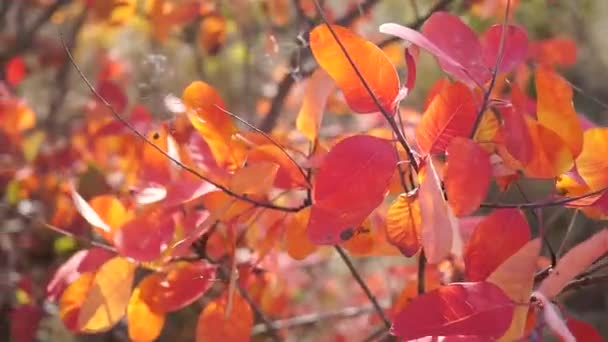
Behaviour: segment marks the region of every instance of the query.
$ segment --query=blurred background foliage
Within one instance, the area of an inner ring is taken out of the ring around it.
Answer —
[[[124,91],[128,107],[144,104],[159,122],[172,119],[171,102],[192,81],[201,79],[218,89],[232,112],[265,128],[273,126],[266,121],[274,108],[277,112],[276,129],[290,133],[300,104],[304,81],[314,64],[306,45],[306,32],[318,22],[312,1],[302,0],[3,0],[0,4],[0,65],[3,80],[10,81],[9,63],[20,57],[25,75],[9,87],[29,105],[39,125],[55,136],[54,144],[67,144],[73,126],[85,119],[92,95],[65,57],[60,36],[74,53],[76,62],[93,83],[102,78],[111,80]],[[575,54],[576,62],[559,70],[580,90],[575,92],[575,109],[599,125],[607,124],[608,87],[604,85],[608,72],[608,2],[592,0],[514,0],[513,21],[527,29],[532,41],[560,37],[574,40],[573,51],[559,51],[565,54]],[[64,329],[52,306],[44,303],[44,287],[51,271],[80,246],[76,240],[52,233],[14,215],[3,207],[0,211],[0,336],[9,336],[10,325],[9,312],[15,302],[32,300],[44,305],[45,314],[40,328],[34,330],[40,340],[69,341],[76,338]],[[337,19],[354,12],[357,18],[351,22],[357,32],[378,43],[387,38],[378,32],[378,26],[385,22],[413,23],[439,2],[428,0],[325,0],[329,18]],[[501,20],[505,0],[457,0],[444,2],[452,13],[458,13],[477,33]],[[608,302],[604,286],[575,293],[567,303],[586,320],[592,322],[607,336]],[[307,271],[313,279],[331,272],[335,282],[317,285],[324,296],[310,298],[317,293],[309,288],[296,290],[296,302],[315,301],[331,307],[348,272],[329,261],[322,268],[310,267]],[[442,74],[432,56],[422,53],[418,62],[416,87],[402,104],[419,112],[428,90]],[[199,306],[175,314],[163,333],[164,339],[191,340]],[[558,247],[572,215],[571,209],[548,209],[544,225],[551,231],[549,242]],[[364,130],[368,119],[360,116],[327,115],[323,131],[329,135],[348,130]],[[390,288],[383,274],[376,272],[378,263],[396,263],[385,258],[359,259],[364,274],[384,288]],[[576,234],[570,237],[570,246],[590,235],[597,225],[579,215]],[[403,75],[402,42],[384,47]],[[126,340],[123,325],[104,335],[82,337],[83,340]],[[318,322],[318,329],[345,331],[357,321],[347,319],[338,323]],[[90,166],[81,176],[91,186],[105,183],[98,170]],[[522,183],[531,197],[542,197],[552,185],[542,186]],[[348,113],[344,103],[338,98],[328,106],[332,114]],[[20,273],[32,280],[28,291],[20,290]],[[311,340],[330,336],[318,332],[301,335]],[[10,202],[11,188],[7,185],[2,192],[3,201]],[[36,208],[47,217],[52,217],[54,208]]]

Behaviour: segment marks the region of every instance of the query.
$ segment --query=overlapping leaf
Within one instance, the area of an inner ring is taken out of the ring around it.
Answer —
[[[399,80],[395,68],[383,51],[374,44],[358,36],[348,29],[337,25],[330,26],[337,37],[334,37],[328,26],[323,24],[316,27],[311,31],[309,40],[311,49],[315,58],[319,64],[334,80],[343,93],[350,108],[356,113],[368,113],[381,111],[378,107],[344,53],[336,38],[340,41],[346,51],[384,110],[388,113],[393,114],[395,106],[395,100],[399,91]]]
[[[411,257],[417,253],[421,246],[421,226],[422,228],[420,208],[417,195],[408,195],[402,194],[395,199],[391,205],[387,213],[386,223],[387,237],[389,242],[394,245],[407,257]]]
[[[237,292],[232,296],[232,305],[228,308],[228,298],[227,293],[208,303],[200,314],[198,319],[196,331],[196,342],[213,341],[219,341],[236,342],[249,341],[251,331],[254,321],[253,313],[247,301]]]
[[[325,158],[314,179],[312,195],[313,201],[308,228],[308,235],[315,244],[336,244],[343,240],[341,236],[343,231],[356,227],[381,203],[387,191],[397,163],[396,153],[393,145],[390,141],[366,135],[357,135],[342,140],[332,148]]]

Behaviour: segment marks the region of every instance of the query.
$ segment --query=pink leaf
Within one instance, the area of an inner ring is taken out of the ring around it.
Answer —
[[[489,340],[499,337],[508,329],[512,318],[514,303],[495,285],[485,282],[476,283],[455,283],[427,293],[412,300],[395,318],[391,333],[405,340],[415,339],[428,336],[473,335]]]
[[[596,260],[608,251],[608,229],[604,229],[588,239],[574,247],[563,256],[558,262],[555,268],[543,281],[537,290],[548,298],[552,298],[559,294],[569,281],[573,279],[575,276],[584,271]]]
[[[162,252],[166,249],[173,236],[174,226],[173,218],[169,215],[163,214],[159,215],[155,212],[151,212],[146,215],[142,215],[124,224],[120,229],[116,231],[114,238],[114,243],[119,253],[124,256],[142,262],[152,261],[160,256]]]
[[[531,295],[539,300],[540,300],[543,305],[543,316],[546,323],[551,330],[567,342],[576,342],[576,340],[560,315],[556,306],[546,297],[542,293],[538,292],[535,292]]]
[[[497,70],[499,72],[508,72],[512,70],[518,65],[524,61],[527,56],[528,50],[528,35],[524,29],[515,25],[508,25],[505,33],[503,46],[501,63]],[[503,29],[503,24],[498,24],[491,27],[486,31],[481,39],[481,43],[483,47],[483,59],[485,64],[488,68],[493,69],[497,62],[500,49],[500,42]]]

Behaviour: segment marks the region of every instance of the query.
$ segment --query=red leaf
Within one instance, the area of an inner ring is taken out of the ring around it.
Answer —
[[[215,276],[215,272],[216,268],[203,261],[196,262],[180,262],[172,265],[164,276],[157,274],[150,275],[158,278],[157,280],[148,286],[142,288],[141,296],[147,299],[148,303],[152,309],[161,312],[170,312],[179,310],[189,305],[205,293],[213,284],[212,280]]]
[[[590,324],[586,322],[571,318],[568,318],[566,324],[570,331],[577,341],[594,342],[601,342],[605,340],[598,331]],[[564,340],[560,338],[560,341],[564,341]]]
[[[26,65],[22,56],[15,56],[9,60],[5,66],[5,78],[7,82],[11,85],[16,86],[24,79],[26,71]]]
[[[476,210],[486,196],[490,184],[492,169],[488,153],[477,144],[471,140],[466,138],[456,137],[451,142],[446,151],[448,155],[448,161],[445,171],[444,182],[449,204],[453,210],[455,215],[462,216],[469,214]]]
[[[526,122],[522,113],[513,107],[502,107],[500,111],[503,121],[503,125],[501,131],[505,146],[509,153],[516,159],[525,165],[532,159],[532,139]]]
[[[125,110],[128,103],[128,99],[126,95],[122,89],[118,85],[111,81],[102,81],[97,87],[97,91],[102,98],[109,102],[118,113],[121,113]]]
[[[396,152],[391,141],[366,135],[357,135],[342,140],[329,151],[316,175],[313,185],[313,204],[308,227],[308,233],[311,240],[317,244],[335,244],[344,240],[339,236],[345,229],[357,227],[383,200],[389,185],[397,163]]]
[[[504,43],[502,51],[502,57],[498,72],[508,72],[512,70],[518,65],[524,61],[527,56],[528,50],[528,36],[526,30],[516,25],[508,25],[504,38]],[[483,47],[483,57],[485,65],[492,70],[498,61],[503,24],[498,24],[492,26],[486,31],[481,39],[481,43]]]
[[[468,137],[471,133],[476,117],[476,105],[471,91],[462,83],[456,82],[443,87],[434,98],[426,110],[416,130],[416,137],[418,145],[423,154],[435,154],[442,153],[446,149],[452,138],[459,136],[464,137]]]
[[[442,287],[414,299],[397,315],[390,332],[405,340],[409,340],[429,336],[474,335],[488,340],[499,337],[508,329],[511,321],[514,305],[499,288],[490,283],[484,282],[476,283],[457,283]]]
[[[471,281],[480,281],[484,280],[500,265],[523,246],[530,240],[530,228],[523,214],[517,209],[497,209],[480,222],[473,233],[465,248],[464,257],[467,279]]]
[[[392,114],[395,107],[395,100],[399,91],[399,79],[395,68],[383,51],[374,44],[360,37],[345,27],[333,25],[331,27],[360,73],[385,111]],[[334,80],[343,93],[350,108],[357,113],[364,113],[379,112],[378,107],[342,50],[327,25],[323,24],[313,29],[310,34],[310,46],[315,58],[320,65]]]
[[[140,216],[124,224],[121,228],[117,230],[114,236],[114,243],[119,253],[124,256],[128,257],[141,262],[151,261],[159,257],[162,251],[166,249],[173,236],[174,226],[173,218],[169,215],[164,214],[157,212],[151,212]]]

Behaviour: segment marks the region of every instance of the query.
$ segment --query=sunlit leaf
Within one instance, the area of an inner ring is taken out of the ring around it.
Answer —
[[[97,212],[100,218],[110,229],[110,231],[106,231],[104,227],[96,226],[95,224],[96,231],[108,241],[113,241],[113,236],[117,229],[118,229],[126,222],[133,218],[134,216],[133,212],[127,210],[121,202],[116,197],[109,195],[102,195],[92,198],[89,202],[90,206],[96,214]]]
[[[238,194],[255,195],[263,195],[269,192],[272,187],[279,168],[278,164],[270,162],[259,162],[250,164],[236,171],[230,182],[230,188]]]
[[[97,228],[102,232],[111,236],[112,229],[86,201],[79,195],[73,187],[71,190],[71,194],[73,202],[77,210],[84,219],[93,226]]]
[[[322,69],[317,69],[307,82],[302,104],[296,120],[296,127],[303,133],[305,137],[314,142],[317,139],[319,130],[322,122],[327,100],[335,85],[331,77]]]
[[[433,165],[432,159],[430,159],[425,169],[426,175],[420,185],[418,194],[421,217],[421,236],[422,244],[427,260],[431,263],[438,263],[448,256],[450,252],[454,250],[456,243],[460,241],[459,236],[455,236],[457,222],[444,198],[439,177]],[[461,248],[458,245],[456,249]]]
[[[476,116],[476,105],[471,91],[462,83],[457,82],[444,86],[434,98],[426,110],[421,121],[416,129],[416,139],[422,153],[427,154],[435,154],[442,153],[448,146],[452,138],[459,136],[462,137],[468,137],[472,131]]]
[[[165,313],[156,311],[151,306],[148,298],[141,296],[145,291],[141,289],[150,286],[154,286],[154,274],[143,279],[133,290],[127,308],[127,323],[129,338],[134,341],[141,342],[153,341],[157,339],[160,334],[165,322]]]
[[[120,254],[138,261],[143,262],[151,261],[159,257],[163,251],[167,248],[172,239],[175,225],[172,217],[161,212],[157,211],[149,211],[138,216],[124,224],[120,229],[115,232],[113,242]]]
[[[540,124],[552,130],[564,140],[575,158],[580,154],[583,144],[583,132],[581,127],[581,123],[574,108],[572,97],[573,95],[571,86],[562,77],[549,67],[543,66],[538,66],[535,75],[537,99],[537,117]]]
[[[309,216],[310,216],[310,208],[306,208],[292,215],[287,221],[284,239],[285,248],[290,257],[300,261],[316,251],[318,247],[310,241],[307,232]]]
[[[314,179],[312,194],[313,203],[308,226],[308,235],[315,244],[335,244],[346,239],[341,238],[341,233],[347,229],[359,226],[363,221],[382,201],[387,191],[397,163],[396,152],[391,141],[366,135],[357,135],[342,140],[332,148],[325,158]]]
[[[502,107],[500,111],[503,122],[501,133],[504,140],[504,144],[508,152],[517,160],[524,165],[530,162],[533,155],[533,150],[531,134],[523,114],[514,107]]]
[[[349,55],[359,72],[373,92],[383,110],[390,114],[394,112],[395,105],[394,101],[399,91],[399,80],[395,68],[383,51],[374,44],[358,36],[348,29],[337,25],[330,26]],[[311,31],[309,40],[311,49],[316,60],[321,66],[334,80],[343,93],[350,108],[357,113],[367,113],[380,111],[375,102],[360,79],[326,24],[322,24],[316,27]]]
[[[524,117],[528,126],[532,143],[532,156],[529,162],[524,169],[525,174],[532,178],[551,178],[556,177],[570,169],[573,164],[572,153],[563,139],[553,131],[538,123],[528,117]]]
[[[608,128],[593,128],[585,131],[582,151],[576,160],[577,171],[589,187],[593,190],[598,190],[608,186],[608,158],[603,157],[608,155]]]
[[[608,251],[608,229],[602,229],[602,230],[574,247],[563,256],[558,262],[556,266],[542,282],[538,288],[537,291],[543,294],[550,299],[558,295],[567,284],[571,280],[577,275],[587,269],[591,264]]]
[[[455,283],[427,293],[414,299],[395,318],[391,332],[402,339],[409,340],[429,336],[473,335],[489,340],[499,337],[507,330],[512,318],[514,303],[503,293],[501,289],[490,283],[484,282],[476,283]]]
[[[528,302],[531,294],[534,281],[534,277],[541,245],[541,240],[538,238],[528,242],[499,266],[487,277],[487,281],[496,285],[515,303],[524,303]],[[523,335],[528,313],[528,306],[521,305],[514,308],[513,319],[509,328],[505,334],[501,336],[500,341],[512,341],[520,339]]]
[[[448,157],[448,162],[444,172],[444,182],[449,204],[456,216],[463,216],[469,214],[476,210],[486,196],[490,183],[492,172],[492,168],[488,153],[477,144],[471,140],[465,138],[457,137],[452,139],[446,150]]]
[[[113,327],[124,316],[131,292],[135,268],[134,264],[121,257],[114,257],[102,265],[96,273],[85,273],[67,288],[62,295],[60,303],[61,316],[66,326],[75,331],[92,333],[106,331]]]
[[[207,304],[199,316],[196,331],[196,342],[213,341],[219,341],[236,342],[249,341],[251,331],[254,321],[253,313],[247,301],[237,292],[232,296],[232,304],[228,313],[228,303],[227,292]]]
[[[249,151],[247,157],[248,163],[253,163],[262,161],[275,163],[280,166],[276,174],[274,186],[285,189],[290,189],[296,187],[303,187],[307,186],[307,181],[301,172],[291,159],[287,157],[283,151],[281,151],[276,145],[268,144],[259,145]]]
[[[471,281],[481,281],[486,279],[500,265],[523,246],[530,240],[530,228],[523,214],[517,209],[497,209],[484,218],[477,226],[465,248],[464,257],[467,279]],[[500,240],[500,244],[495,242]]]
[[[386,217],[386,223],[387,237],[389,242],[394,245],[407,257],[411,257],[417,253],[421,246],[421,218],[420,207],[417,195],[408,195],[402,194],[395,199],[389,208]]]

